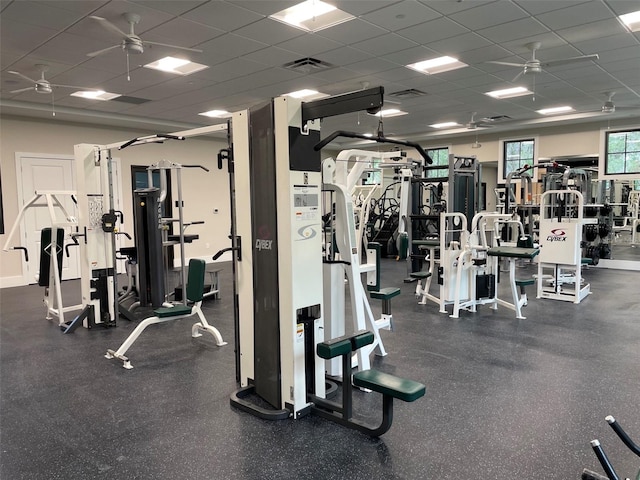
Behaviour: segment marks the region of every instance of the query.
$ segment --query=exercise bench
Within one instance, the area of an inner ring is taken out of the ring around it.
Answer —
[[[198,337],[202,336],[201,332],[209,332],[214,338],[217,346],[226,345],[219,331],[214,326],[209,325],[201,309],[204,290],[204,283],[206,263],[201,259],[190,259],[186,292],[187,299],[192,305],[179,305],[154,310],[154,316],[143,320],[116,351],[109,349],[104,356],[109,359],[116,358],[123,361],[123,367],[127,369],[134,368],[125,354],[145,329],[150,325],[193,316],[197,315],[200,320],[192,326],[192,337]]]
[[[362,331],[355,334],[343,336],[317,344],[317,355],[326,360],[341,356],[343,365],[342,402],[338,403],[314,395],[310,395],[313,413],[321,417],[359,431],[373,437],[379,436],[387,432],[391,426],[393,418],[393,398],[408,402],[413,402],[425,394],[426,389],[423,384],[373,369],[359,371],[351,376],[353,352],[362,347],[371,344],[374,340],[373,332]],[[353,418],[353,385],[383,394],[383,417],[379,426],[372,427]]]

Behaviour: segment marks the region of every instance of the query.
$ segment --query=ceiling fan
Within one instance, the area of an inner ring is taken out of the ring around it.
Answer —
[[[105,53],[113,49],[120,48],[124,50],[128,54],[143,54],[145,45],[154,45],[189,51],[198,53],[202,53],[202,50],[174,45],[156,42],[142,40],[135,32],[134,27],[140,22],[141,18],[139,14],[127,12],[122,15],[129,25],[129,33],[126,33],[108,20],[104,18],[96,16],[88,17],[96,21],[106,29],[113,33],[119,35],[122,39],[121,43],[93,52],[86,54],[90,57],[94,57]]]
[[[465,125],[467,129],[473,130],[477,128],[489,128],[493,126],[493,120],[487,118],[483,118],[479,120],[475,120],[475,116],[477,115],[477,112],[472,112],[470,121],[467,123]]]
[[[596,54],[585,55],[545,61],[536,58],[536,51],[541,48],[542,43],[537,41],[528,43],[525,46],[532,52],[531,59],[523,63],[519,63],[496,61],[489,61],[485,63],[489,63],[517,67],[522,68],[522,71],[511,81],[514,82],[522,75],[541,73],[545,67],[559,66],[578,62],[598,60],[600,55]]]
[[[616,92],[603,92],[607,99],[601,107],[601,113],[613,113],[617,110],[621,110],[622,109],[627,110],[640,109],[640,105],[625,105],[623,106],[614,104],[612,99]]]
[[[45,94],[53,94],[53,87],[70,88],[82,90],[94,90],[84,87],[61,84],[55,84],[48,81],[45,77],[45,72],[49,71],[49,66],[44,64],[36,64],[35,66],[42,72],[39,80],[35,80],[17,71],[8,71],[8,73],[15,75],[33,84],[32,86],[11,91],[9,93],[14,94],[34,90],[38,93]]]

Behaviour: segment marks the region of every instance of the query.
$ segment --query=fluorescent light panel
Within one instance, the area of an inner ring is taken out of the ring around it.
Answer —
[[[269,16],[270,18],[304,30],[314,32],[331,27],[356,18],[328,3],[318,0],[307,0],[303,2]]]
[[[298,91],[290,92],[283,95],[288,96],[295,98],[301,99],[305,98],[307,100],[324,98],[329,96],[328,94],[322,93],[315,90],[309,89],[303,89]]]
[[[447,56],[444,56],[407,65],[405,66],[425,74],[436,74],[469,66],[455,58]]]
[[[524,87],[514,87],[512,88],[504,89],[487,92],[485,94],[494,98],[499,99],[503,99],[516,97],[533,94],[533,92]]]
[[[570,106],[557,106],[559,107],[555,107],[538,110],[536,112],[540,114],[547,115],[555,114],[560,113],[564,113],[569,112],[575,110]]]
[[[208,66],[183,59],[168,56],[154,62],[144,65],[145,68],[148,68],[181,75],[188,75],[202,70],[208,68]]]
[[[461,125],[456,122],[451,121],[449,122],[445,122],[434,124],[429,125],[430,127],[435,128],[445,128],[457,126]]]
[[[405,115],[409,113],[405,112],[398,109],[384,109],[372,115],[380,117],[387,118]]]
[[[621,22],[625,25],[633,32],[640,31],[640,10],[622,15],[618,17]]]
[[[211,110],[204,112],[198,114],[200,115],[215,118],[226,118],[231,116],[232,115],[230,112],[223,110]]]
[[[77,91],[71,94],[71,96],[94,100],[107,101],[122,96],[119,94],[112,93],[99,90],[94,90],[90,91]]]

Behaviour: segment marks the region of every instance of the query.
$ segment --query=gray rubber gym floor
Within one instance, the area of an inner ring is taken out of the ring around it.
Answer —
[[[376,440],[313,416],[271,423],[230,408],[228,398],[235,388],[230,268],[222,272],[222,299],[205,301],[205,314],[231,344],[218,349],[211,340],[190,339],[192,318],[150,327],[128,353],[135,368],[125,371],[119,362],[102,357],[107,348],[117,348],[135,326],[122,319],[116,329],[77,330],[73,335],[62,335],[55,322],[45,320],[41,288],[33,286],[1,290],[1,400],[0,477],[4,480],[123,478],[128,479],[579,479],[583,466],[602,472],[588,442],[598,437],[620,475],[634,476],[640,466],[640,460],[628,451],[605,423],[604,417],[612,413],[636,441],[640,443],[640,273],[590,268],[585,273],[594,293],[579,305],[551,300],[536,300],[533,287],[529,287],[531,301],[525,309],[526,320],[516,320],[512,312],[501,307],[496,313],[485,307],[475,314],[464,312],[457,321],[439,313],[436,304],[418,305],[413,295],[414,284],[403,284],[405,265],[389,260],[383,261],[383,285],[402,287],[402,295],[392,300],[396,331],[382,333],[388,356],[374,361],[376,368],[422,382],[428,387],[426,396],[410,404],[396,402],[395,421],[389,432]],[[356,393],[355,409],[372,418],[378,416],[382,404],[377,394]],[[65,282],[67,303],[77,303],[76,282]]]

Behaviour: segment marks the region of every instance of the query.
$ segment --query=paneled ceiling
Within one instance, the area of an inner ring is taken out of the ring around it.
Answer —
[[[90,87],[120,94],[134,103],[119,101],[93,101],[70,96],[74,89],[54,88],[56,119],[118,125],[160,130],[222,123],[197,114],[212,109],[236,111],[287,92],[309,88],[333,95],[381,85],[386,89],[386,108],[399,108],[409,115],[384,119],[385,134],[416,140],[470,134],[465,126],[475,111],[477,118],[508,116],[488,131],[510,130],[546,124],[555,118],[542,117],[536,109],[568,104],[576,111],[561,118],[564,123],[613,120],[640,124],[640,32],[630,32],[616,17],[640,9],[639,0],[436,0],[326,0],[357,18],[312,34],[270,19],[269,15],[298,3],[290,0],[41,0],[0,0],[1,113],[28,116],[52,116],[52,95],[34,92],[9,93],[30,84],[8,71],[17,71],[31,78],[40,78],[38,64],[48,64],[47,79],[53,83]],[[188,52],[160,46],[146,47],[143,54],[129,56],[131,78],[127,79],[127,55],[119,47],[92,58],[86,54],[117,44],[120,39],[88,16],[101,16],[127,32],[128,26],[123,14],[131,11],[142,17],[134,31],[144,40],[200,49],[203,53]],[[513,83],[521,68],[485,63],[489,61],[524,63],[532,55],[526,44],[536,41],[542,42],[536,56],[543,61],[598,53],[599,60],[547,67],[541,73],[523,75]],[[180,56],[210,67],[185,77],[141,67],[166,55]],[[324,132],[340,129],[365,133],[375,131],[379,118],[361,112],[325,120]],[[433,75],[422,74],[404,65],[443,55],[457,57],[469,67]],[[535,91],[535,95],[499,100],[488,97],[484,92],[519,85]],[[282,65],[308,56],[331,65],[320,71],[292,71]],[[606,114],[601,111],[607,92],[615,92],[616,112]],[[463,126],[442,133],[428,125],[452,120]],[[397,98],[391,94],[410,89],[426,93],[414,98]]]

